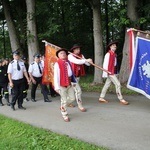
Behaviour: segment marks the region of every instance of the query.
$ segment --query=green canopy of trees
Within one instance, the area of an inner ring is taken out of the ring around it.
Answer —
[[[120,44],[119,45],[118,58],[119,62],[119,66],[121,65],[122,55],[122,51],[124,43],[126,29],[132,27],[142,30],[150,30],[150,10],[150,4],[148,0],[131,0],[133,1],[127,0],[66,0],[32,0],[31,3],[33,7],[35,2],[35,12],[31,12],[30,16],[32,15],[30,21],[35,21],[37,37],[38,42],[36,45],[37,49],[35,51],[36,52],[44,53],[44,45],[41,40],[45,40],[56,45],[69,49],[76,43],[80,44],[82,47],[82,51],[85,57],[91,57],[96,63],[94,50],[95,51],[96,46],[94,42],[95,40],[93,31],[94,29],[93,23],[94,21],[93,14],[96,7],[94,4],[98,4],[97,6],[99,9],[100,24],[102,31],[101,36],[103,44],[100,46],[105,47],[101,50],[105,55],[106,50],[105,48],[110,40],[118,40]],[[11,52],[17,47],[21,48],[23,55],[28,56],[29,51],[29,39],[36,37],[29,31],[29,20],[27,20],[27,14],[29,18],[29,14],[28,9],[30,9],[27,4],[31,1],[25,0],[1,0],[0,3],[1,4],[0,11],[0,46],[1,58],[11,57]],[[10,39],[10,30],[16,30],[12,33],[17,36]],[[12,42],[13,38],[17,38],[18,43]],[[7,24],[12,19],[12,24]],[[35,47],[32,51],[34,54]],[[9,28],[14,26],[16,28]],[[8,18],[8,14],[10,15]]]

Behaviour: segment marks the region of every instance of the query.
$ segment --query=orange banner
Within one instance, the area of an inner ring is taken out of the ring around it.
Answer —
[[[44,67],[43,76],[42,80],[43,84],[52,84],[53,87],[54,85],[54,78],[53,80],[54,76],[54,64],[57,60],[56,52],[57,50],[56,48],[48,44],[45,44],[45,52]]]

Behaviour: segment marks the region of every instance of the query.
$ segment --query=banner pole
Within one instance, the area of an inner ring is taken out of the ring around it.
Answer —
[[[97,68],[110,74],[111,73],[107,70],[93,63],[87,62]],[[42,40],[43,43],[44,41],[44,43],[49,45],[53,47],[58,50],[59,49],[62,47],[59,47],[46,41],[47,40]],[[82,59],[82,58],[70,52],[67,53],[69,53],[80,59]]]

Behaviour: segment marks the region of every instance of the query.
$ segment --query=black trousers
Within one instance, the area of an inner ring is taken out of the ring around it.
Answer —
[[[4,82],[6,83],[0,83],[0,100],[2,97],[2,92],[1,94],[3,88],[3,92],[6,99],[10,98],[9,97],[9,94],[7,86],[8,86],[8,82]]]
[[[29,85],[25,77],[24,80],[24,87],[23,94],[23,98],[26,98],[27,96],[27,92],[29,88]]]
[[[43,84],[42,83],[42,77],[32,77],[35,79],[36,83],[37,84],[33,84],[32,82],[31,94],[31,98],[34,99],[35,99],[36,91],[38,85],[40,84],[42,93],[44,98],[45,99],[43,100],[48,99],[47,88],[47,86]]]
[[[15,105],[17,100],[18,100],[18,107],[22,106],[23,102],[23,96],[24,84],[24,80],[22,79],[18,79],[20,80],[12,80],[12,81],[14,85],[12,89],[12,98],[11,105],[14,106]]]
[[[51,96],[54,96],[56,93],[57,95],[57,93],[52,86],[52,84],[49,84],[49,88],[50,90]]]

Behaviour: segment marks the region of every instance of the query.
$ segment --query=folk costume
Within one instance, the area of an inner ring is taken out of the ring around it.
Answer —
[[[117,56],[114,50],[110,49],[110,45],[111,47],[114,43],[117,47],[118,42],[117,41],[113,41],[112,43],[111,41],[107,47],[109,49],[104,58],[103,67],[105,69],[109,71],[109,75],[108,73],[103,71],[102,77],[107,78],[105,82],[105,84],[102,90],[100,95],[99,102],[109,103],[108,102],[108,101],[104,99],[105,96],[108,89],[111,84],[111,82],[113,82],[115,86],[116,90],[116,92],[118,99],[119,99],[121,104],[123,104],[127,105],[129,103],[123,99],[123,97],[121,93],[121,86],[120,82],[117,77],[116,74],[117,57]]]
[[[76,86],[74,87],[76,99],[79,109],[79,110],[83,112],[87,110],[82,106],[82,100],[81,96],[82,92],[81,88],[79,84],[80,77],[85,75],[85,73],[84,64],[88,66],[90,66],[90,65],[86,60],[82,54],[78,54],[78,57],[77,57],[71,53],[71,54],[68,55],[68,59],[71,63],[72,68],[76,78],[77,82]],[[71,48],[71,52],[73,52],[74,49],[79,48],[80,48],[80,46],[76,44]],[[79,57],[81,58],[78,58]]]
[[[73,87],[76,82],[75,76],[74,75],[69,61],[67,60],[63,60],[59,58],[57,62],[54,65],[54,87],[57,92],[58,90],[61,98],[61,106],[60,108],[63,119],[67,122],[71,120],[69,118],[68,116],[67,109],[67,105],[75,101],[75,96]],[[61,49],[56,52],[56,56],[58,57],[58,53],[64,50],[67,55],[67,50],[63,49]]]

